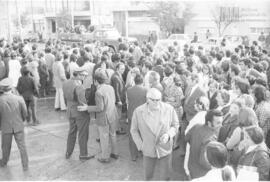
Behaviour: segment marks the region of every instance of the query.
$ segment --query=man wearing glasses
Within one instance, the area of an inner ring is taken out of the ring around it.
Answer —
[[[147,93],[147,102],[144,104],[136,108],[133,114],[131,128],[130,132],[137,147],[139,151],[142,151],[143,155],[143,164],[144,170],[145,180],[151,180],[154,175],[154,171],[156,163],[158,162],[160,169],[160,175],[159,180],[169,180],[170,158],[172,152],[173,142],[173,138],[177,132],[179,127],[179,121],[176,113],[174,109],[171,105],[161,102],[161,92],[155,88],[151,88]]]

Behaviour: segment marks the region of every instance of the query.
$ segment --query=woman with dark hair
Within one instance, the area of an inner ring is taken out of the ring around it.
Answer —
[[[267,132],[270,128],[270,104],[267,100],[266,102],[266,91],[265,87],[261,86],[256,86],[253,92],[253,93],[255,100],[256,103],[255,108],[255,112],[258,118],[259,124],[259,126],[263,129],[265,137],[267,133]]]
[[[207,159],[211,167],[211,170],[207,172],[208,173],[204,176],[200,178],[191,181],[233,181],[236,179],[235,174],[233,168],[227,165],[228,159],[228,152],[225,146],[221,143],[214,141],[207,143],[205,154]]]
[[[250,85],[248,81],[245,79],[238,77],[234,79],[236,80],[235,81],[233,85],[233,89],[235,94],[239,97],[243,94],[249,94]]]
[[[242,155],[239,161],[238,166],[238,179],[241,180],[255,180],[257,179],[250,179],[251,175],[241,175],[241,169],[243,169],[246,171],[257,171],[258,175],[257,180],[261,181],[269,180],[269,176],[270,164],[269,155],[267,151],[267,147],[265,146],[263,132],[261,128],[257,126],[251,126],[244,129],[244,139],[241,143],[240,145],[245,151],[244,155]]]
[[[229,137],[231,137],[232,134],[235,128],[236,128],[239,126],[238,119],[239,112],[242,106],[242,104],[240,100],[235,100],[230,106],[230,107],[229,111],[227,115],[225,115],[222,126],[219,132],[218,139],[219,142],[223,142],[222,143],[227,141]]]

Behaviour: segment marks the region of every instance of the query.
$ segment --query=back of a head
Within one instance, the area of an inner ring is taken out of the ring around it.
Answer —
[[[255,144],[261,144],[264,140],[264,134],[262,129],[258,126],[253,126],[246,128],[245,131],[249,136],[250,138],[254,143]]]
[[[138,85],[142,84],[143,82],[143,76],[140,74],[136,74],[135,78],[134,79],[135,84]]]
[[[208,122],[213,123],[213,121],[214,117],[218,117],[223,116],[223,114],[220,110],[214,109],[212,110],[208,110],[205,116],[205,125],[208,125]]]
[[[206,147],[206,151],[207,157],[208,160],[211,165],[212,166],[216,168],[223,168],[227,163],[228,157],[228,153],[227,149],[222,143],[214,141],[208,143]]]
[[[239,125],[243,127],[245,127],[253,125],[258,125],[258,120],[256,114],[253,109],[246,107],[244,107],[240,109],[238,117]]]
[[[100,68],[99,68],[95,71],[94,76],[94,80],[95,80],[100,84],[106,83],[105,82],[108,78],[106,73],[105,70],[104,70]]]

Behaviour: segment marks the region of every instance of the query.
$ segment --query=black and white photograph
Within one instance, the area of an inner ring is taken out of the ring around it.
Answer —
[[[0,181],[241,181],[270,181],[270,0],[0,0]]]

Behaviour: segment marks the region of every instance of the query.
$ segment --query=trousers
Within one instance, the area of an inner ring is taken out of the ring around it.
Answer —
[[[17,146],[20,152],[21,160],[23,168],[24,167],[28,167],[28,157],[25,142],[24,131],[18,131],[20,132],[12,133],[2,133],[2,160],[3,164],[7,164],[9,160],[12,143],[12,137],[14,136]]]
[[[130,132],[131,124],[131,119],[129,119],[128,122],[128,130],[129,144],[129,148],[131,156],[132,159],[137,158],[139,153],[139,152],[135,143],[132,137]]]
[[[145,156],[143,156],[143,164],[145,180],[149,181],[150,179],[151,181],[154,175],[155,168],[158,162],[159,170],[159,180],[166,181],[164,180],[169,180],[169,174],[171,167],[171,155],[167,155],[159,159],[158,158],[154,158]]]
[[[68,135],[67,144],[67,152],[68,154],[72,154],[75,146],[77,135],[78,132],[78,139],[80,151],[80,156],[87,156],[88,154],[87,146],[89,133],[89,118],[82,119],[70,118],[69,117],[69,122],[70,126]]]
[[[31,121],[31,117],[32,117],[32,121],[35,122],[37,121],[36,112],[36,99],[35,97],[31,100],[25,100],[26,105],[28,114],[27,118],[27,122],[30,122]]]
[[[112,153],[114,154],[118,154],[118,151],[116,133],[115,129],[108,124],[109,125],[103,126],[98,126],[98,128],[100,139],[101,152],[101,156],[103,159],[107,159],[110,158],[110,154]]]
[[[60,108],[62,110],[66,110],[66,106],[64,98],[63,89],[61,88],[56,88],[55,104],[55,109]]]

